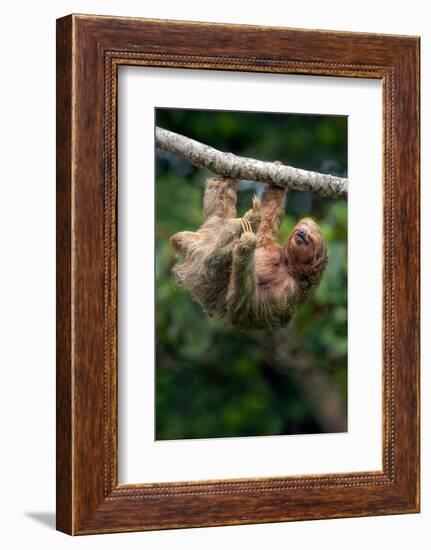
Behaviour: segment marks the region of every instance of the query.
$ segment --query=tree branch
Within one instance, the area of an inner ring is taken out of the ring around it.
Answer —
[[[310,191],[324,197],[347,199],[347,193],[348,179],[295,168],[272,162],[267,162],[249,158],[237,156],[231,153],[222,152],[202,143],[156,126],[156,146],[166,151],[176,154],[196,166],[208,169],[217,174],[229,177],[233,177],[274,184],[279,186],[302,191]]]

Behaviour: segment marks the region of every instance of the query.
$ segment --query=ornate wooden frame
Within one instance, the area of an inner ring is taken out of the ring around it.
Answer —
[[[413,37],[122,18],[73,15],[57,20],[57,525],[58,529],[70,534],[79,534],[388,514],[419,512],[419,38]],[[383,388],[383,471],[336,474],[198,482],[119,485],[117,478],[117,342],[116,167],[116,111],[117,67],[124,64],[133,65],[375,78],[383,81],[384,143]]]

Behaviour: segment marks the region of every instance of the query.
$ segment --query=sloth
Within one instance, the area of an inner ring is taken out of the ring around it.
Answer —
[[[310,218],[300,220],[282,247],[277,242],[278,232],[284,213],[287,191],[271,184],[266,185],[262,202],[254,195],[251,209],[241,218],[237,218],[236,208],[238,179],[225,177],[214,177],[207,180],[203,203],[204,223],[197,232],[185,231],[174,234],[170,239],[171,244],[181,260],[173,267],[173,275],[177,282],[187,289],[208,315],[227,325],[241,330],[274,329],[286,326],[294,313],[314,291],[321,279],[328,260],[327,246],[318,225]]]

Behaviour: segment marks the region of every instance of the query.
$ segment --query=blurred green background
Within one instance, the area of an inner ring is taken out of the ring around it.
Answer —
[[[175,259],[168,238],[177,231],[196,230],[202,222],[202,203],[204,183],[211,173],[198,169],[174,155],[157,149],[156,156],[156,440],[192,438],[340,432],[347,430],[347,201],[326,199],[304,192],[290,192],[280,234],[280,242],[284,241],[300,217],[311,215],[319,224],[328,242],[330,260],[323,279],[313,298],[298,311],[288,327],[282,330],[241,332],[224,326],[206,316],[185,290],[176,285],[170,273]],[[156,124],[222,150],[267,161],[281,160],[283,164],[347,177],[347,117],[334,116],[168,109],[156,109]],[[238,215],[242,215],[250,206],[253,193],[261,194],[265,185],[242,180],[238,196]]]

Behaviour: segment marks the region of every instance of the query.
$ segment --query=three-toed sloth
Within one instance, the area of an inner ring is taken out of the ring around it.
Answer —
[[[242,218],[236,218],[236,208],[238,180],[233,178],[215,177],[207,180],[203,204],[204,223],[197,232],[186,231],[177,233],[171,237],[171,244],[182,260],[174,266],[173,272],[177,281],[191,292],[192,296],[209,315],[228,325],[240,329],[273,329],[285,326],[297,309],[315,289],[321,279],[328,259],[326,243],[317,224],[310,218],[304,218],[295,227],[282,247],[276,241],[284,211],[287,191],[272,185],[266,186],[261,203],[255,195],[252,207]]]

